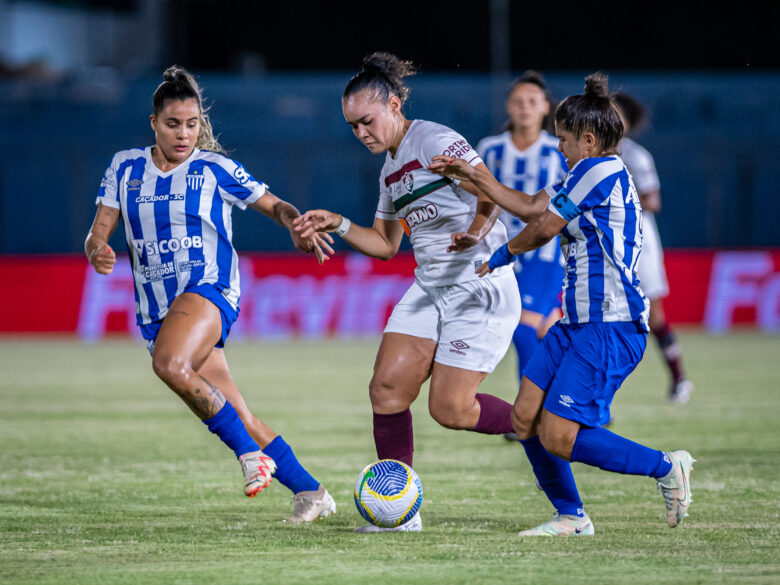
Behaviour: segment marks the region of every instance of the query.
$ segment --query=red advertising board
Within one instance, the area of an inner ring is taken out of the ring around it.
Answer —
[[[241,287],[241,316],[231,332],[231,337],[277,338],[294,336],[309,337],[376,335],[381,332],[393,306],[412,282],[415,263],[412,255],[404,252],[386,263],[355,254],[338,254],[320,267],[310,256],[291,254],[243,254],[240,261]],[[111,276],[96,275],[83,256],[0,256],[0,333],[76,333],[84,339],[97,339],[109,333],[135,333],[134,295],[129,264],[126,257],[120,258]],[[669,320],[675,324],[702,325],[715,332],[723,332],[735,325],[755,326],[767,331],[780,332],[780,249],[735,251],[691,250],[667,250],[665,258],[671,292],[664,304]]]

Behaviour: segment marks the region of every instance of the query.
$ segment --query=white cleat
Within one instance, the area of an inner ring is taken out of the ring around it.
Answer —
[[[672,469],[666,476],[657,480],[658,491],[664,499],[666,508],[666,518],[668,526],[673,528],[682,522],[684,518],[688,516],[687,509],[693,501],[690,485],[690,475],[693,469],[693,464],[696,460],[687,451],[679,450],[666,453],[672,464]]]
[[[368,524],[355,529],[355,533],[365,533],[388,532],[398,531],[421,532],[422,530],[422,522],[419,510],[417,514],[404,524],[400,525],[401,526],[386,528],[377,526],[372,524]]]
[[[276,465],[273,459],[264,454],[261,450],[242,454],[239,459],[245,479],[244,492],[247,497],[254,497],[264,489],[270,485],[272,477],[276,470]]]
[[[336,512],[336,504],[333,498],[324,487],[321,483],[316,491],[303,491],[298,493],[293,496],[294,511],[292,516],[284,521],[286,522],[297,523],[312,522],[320,518],[324,518]]]
[[[551,520],[531,529],[519,532],[518,536],[569,536],[590,535],[594,535],[594,527],[589,517],[586,515],[582,517],[571,515],[563,515],[555,514]]]
[[[688,403],[694,388],[693,383],[688,380],[684,379],[674,384],[670,392],[669,397],[670,402],[674,404],[679,404],[683,405]]]

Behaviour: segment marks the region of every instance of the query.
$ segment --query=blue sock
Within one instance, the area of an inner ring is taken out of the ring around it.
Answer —
[[[217,414],[210,418],[202,421],[212,433],[216,434],[230,449],[232,449],[237,457],[249,452],[261,450],[259,446],[248,433],[243,423],[231,403],[227,401]]]
[[[603,428],[581,428],[576,438],[572,451],[571,460],[585,463],[609,471],[632,475],[643,475],[655,478],[661,478],[668,474],[672,467],[672,463],[664,452],[652,449],[631,441]]]
[[[295,494],[304,491],[316,491],[319,486],[319,482],[306,471],[296,458],[290,446],[283,440],[281,436],[277,436],[274,440],[262,449],[264,453],[273,459],[277,465],[277,469],[274,475],[275,479],[291,490]]]
[[[513,343],[516,349],[517,355],[518,379],[522,379],[522,373],[523,369],[530,359],[533,353],[539,344],[539,340],[535,329],[521,322],[516,328],[513,334]]]
[[[569,462],[551,454],[544,449],[538,435],[531,438],[520,441],[532,466],[536,478],[544,492],[555,508],[558,514],[562,514],[580,516],[584,515],[583,505],[573,476]]]

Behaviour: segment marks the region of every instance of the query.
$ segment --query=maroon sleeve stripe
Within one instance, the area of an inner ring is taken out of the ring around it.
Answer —
[[[417,160],[415,160],[405,164],[399,170],[394,172],[390,174],[385,177],[385,184],[388,188],[392,184],[398,181],[402,178],[405,173],[413,171],[422,168],[422,164]]]

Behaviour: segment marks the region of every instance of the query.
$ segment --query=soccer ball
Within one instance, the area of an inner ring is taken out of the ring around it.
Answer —
[[[419,509],[423,498],[423,487],[417,473],[405,463],[390,459],[383,459],[368,465],[357,477],[354,493],[354,501],[359,512],[365,520],[377,526],[387,528],[395,527],[405,523],[415,516]]]

